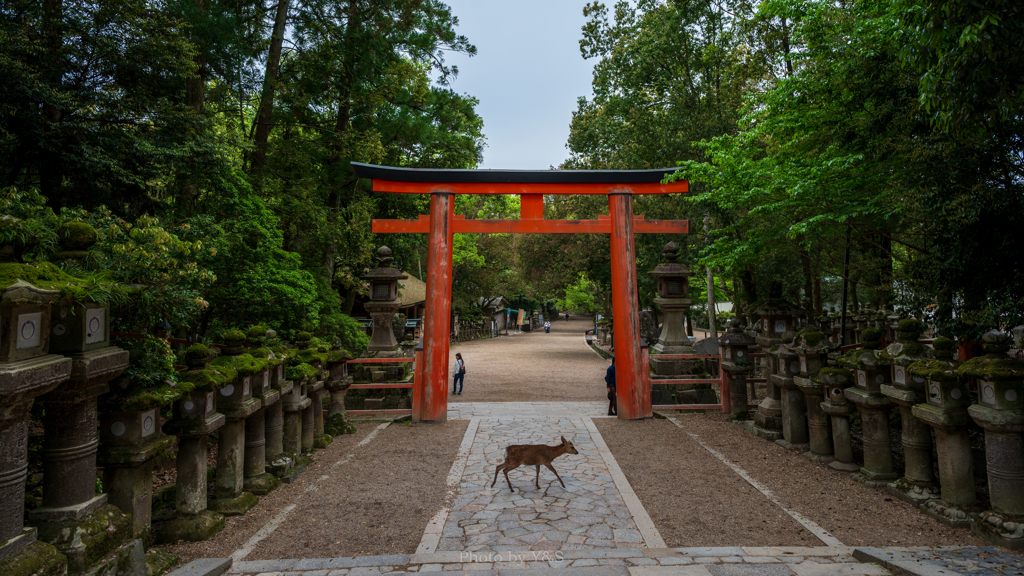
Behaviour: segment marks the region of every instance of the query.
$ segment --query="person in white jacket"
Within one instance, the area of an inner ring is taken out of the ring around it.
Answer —
[[[465,364],[460,353],[456,353],[456,369],[453,381],[453,395],[461,395],[464,380],[465,370]]]

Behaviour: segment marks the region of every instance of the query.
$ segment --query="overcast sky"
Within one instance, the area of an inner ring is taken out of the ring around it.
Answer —
[[[484,120],[484,131],[487,141],[481,168],[544,169],[562,162],[570,155],[565,147],[573,111],[579,96],[591,97],[591,72],[596,59],[584,60],[579,50],[585,0],[446,0],[460,21],[456,31],[466,36],[478,48],[478,54],[471,58],[456,54],[446,54],[446,62],[459,66],[459,75],[451,85],[457,93],[473,95],[480,100],[477,110]]]

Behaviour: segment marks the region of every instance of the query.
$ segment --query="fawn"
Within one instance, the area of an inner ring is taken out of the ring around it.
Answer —
[[[539,445],[512,445],[507,447],[505,453],[505,461],[497,466],[494,479],[490,487],[494,487],[498,477],[498,473],[503,471],[511,491],[515,491],[508,477],[508,472],[523,465],[534,465],[536,469],[535,485],[539,490],[539,469],[542,464],[554,473],[564,489],[564,483],[552,465],[554,459],[564,454],[579,454],[572,442],[567,441],[562,435],[560,444],[555,446]]]

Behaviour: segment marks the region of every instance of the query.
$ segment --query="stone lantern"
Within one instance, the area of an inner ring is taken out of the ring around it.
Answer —
[[[749,402],[746,381],[746,375],[754,371],[754,366],[749,354],[749,347],[755,340],[744,332],[742,323],[739,318],[732,318],[727,323],[727,331],[719,339],[722,357],[723,378],[731,379],[730,394],[731,409],[729,419],[733,421],[744,421],[749,420]]]
[[[0,573],[12,573],[15,565],[40,564],[40,573],[64,571],[65,559],[49,544],[37,540],[37,528],[24,528],[25,481],[27,476],[28,436],[28,417],[34,398],[51,391],[69,378],[72,368],[72,359],[49,353],[50,306],[59,296],[59,292],[41,289],[22,281],[16,281],[0,292],[0,408],[0,477],[3,481],[0,485]]]
[[[834,448],[831,430],[831,420],[821,407],[824,396],[824,389],[821,381],[814,381],[819,371],[827,365],[827,356],[831,346],[822,333],[814,331],[808,332],[800,332],[794,342],[794,349],[798,355],[799,375],[793,376],[793,381],[803,395],[807,413],[809,451],[804,455],[818,462],[831,462],[834,458]]]
[[[793,319],[796,307],[782,299],[768,299],[753,311],[758,317],[756,325],[760,331],[756,339],[756,343],[766,355],[765,371],[766,385],[766,396],[759,406],[754,418],[754,423],[748,430],[762,438],[774,441],[779,439],[782,434],[783,425],[782,418],[782,392],[771,377],[779,371],[777,355],[773,354],[772,349],[783,343],[782,336],[788,332],[795,334]]]
[[[693,303],[689,298],[689,277],[693,275],[685,265],[677,262],[679,248],[674,242],[670,242],[663,247],[663,257],[665,261],[648,274],[657,278],[658,297],[654,300],[664,314],[662,329],[657,342],[651,349],[650,367],[657,376],[668,376],[693,373],[694,360],[659,360],[658,356],[667,355],[693,354],[694,350],[686,333],[684,325],[684,315]]]
[[[267,470],[278,477],[288,477],[291,473],[294,463],[292,459],[284,455],[284,418],[283,401],[279,400],[270,404],[265,410],[265,430],[266,444],[264,449],[267,466]],[[270,385],[282,399],[294,391],[294,383],[286,378],[285,367],[287,359],[285,350],[281,346],[275,330],[267,329],[264,344],[271,354],[268,359],[270,376]]]
[[[401,305],[398,295],[398,289],[399,281],[409,278],[404,273],[390,266],[393,259],[391,249],[382,245],[377,251],[378,268],[371,270],[361,278],[369,282],[370,300],[363,305],[373,320],[373,330],[367,352],[394,352],[399,346],[392,329],[392,319]]]
[[[251,389],[252,399],[260,401],[260,408],[245,420],[244,491],[259,495],[263,495],[268,493],[279,485],[278,479],[267,471],[267,464],[271,461],[267,456],[267,447],[269,443],[266,427],[268,409],[279,404],[281,393],[272,384],[272,374],[279,366],[273,366],[270,358],[274,353],[263,347],[268,330],[260,326],[252,326],[246,334],[246,340],[252,355],[266,361],[266,367],[251,376]],[[276,440],[278,444],[282,441],[279,435]]]
[[[845,390],[845,398],[856,405],[860,413],[863,433],[864,465],[852,478],[871,487],[883,487],[896,478],[893,468],[890,440],[889,414],[894,403],[881,392],[881,386],[890,384],[890,367],[879,350],[882,331],[878,329],[867,329],[862,333],[863,349],[850,351],[837,359],[837,363],[852,370],[854,385]]]
[[[970,510],[977,502],[974,486],[973,462],[969,437],[966,426],[970,421],[967,408],[972,402],[966,379],[957,370],[960,363],[952,358],[957,344],[947,338],[938,338],[933,343],[935,359],[915,362],[909,369],[910,375],[923,378],[926,384],[925,403],[912,407],[913,415],[934,429],[938,462],[941,501],[931,500],[925,503],[925,510],[942,521],[955,527],[970,527]]]
[[[820,368],[817,375],[813,380],[821,383],[824,400],[820,404],[820,408],[825,415],[831,419],[832,438],[834,451],[834,460],[828,463],[832,469],[852,472],[859,470],[860,466],[854,463],[853,454],[852,438],[850,428],[850,416],[856,412],[856,407],[845,398],[845,391],[849,389],[853,382],[849,370],[842,368]]]
[[[208,348],[200,343],[187,348],[185,355],[189,370],[180,377],[182,381],[196,384],[192,391],[175,402],[172,407],[172,419],[163,425],[165,431],[178,437],[178,448],[176,465],[177,477],[175,488],[176,517],[164,524],[156,535],[156,542],[168,543],[182,540],[201,541],[209,538],[224,528],[224,516],[207,509],[207,442],[209,434],[221,428],[225,422],[225,416],[217,411],[217,384],[226,383],[222,374],[207,367],[210,356]]]
[[[880,392],[899,407],[901,415],[901,441],[903,448],[905,464],[905,475],[889,485],[889,491],[895,496],[917,506],[940,495],[934,483],[932,452],[932,433],[929,426],[914,416],[912,410],[915,405],[925,401],[925,380],[920,376],[912,376],[908,369],[914,362],[931,358],[931,351],[917,340],[924,330],[924,325],[916,319],[905,319],[898,322],[897,331],[897,341],[887,346],[880,358],[891,363],[891,384],[880,384]]]
[[[781,408],[782,438],[776,439],[777,443],[789,449],[801,451],[808,449],[807,412],[803,393],[793,380],[800,375],[799,357],[794,349],[796,334],[790,331],[783,335],[783,342],[770,350],[771,357],[775,360],[776,372],[770,376],[769,382],[780,392]]]
[[[245,334],[237,329],[224,334],[225,346],[222,355],[211,364],[231,369],[237,374],[236,378],[219,389],[217,401],[218,411],[225,416],[225,422],[218,434],[218,453],[215,485],[217,497],[209,503],[209,509],[225,515],[242,515],[259,502],[252,493],[244,491],[244,465],[246,420],[261,408],[260,400],[253,397],[254,379],[262,391],[262,374],[268,363],[245,353]]]
[[[1024,536],[1022,532],[1024,516],[1024,405],[1024,360],[1007,358],[1006,353],[1010,348],[1010,336],[993,330],[983,336],[985,356],[971,359],[957,369],[962,376],[976,378],[979,393],[977,403],[969,406],[968,413],[975,422],[985,430],[985,441],[989,491],[992,510],[981,514],[973,524],[972,530],[1005,547],[1024,550]]]

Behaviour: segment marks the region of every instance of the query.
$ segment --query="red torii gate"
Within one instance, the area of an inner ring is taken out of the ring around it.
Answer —
[[[662,179],[675,169],[586,171],[558,170],[473,170],[396,168],[352,162],[357,177],[372,179],[374,192],[430,194],[430,215],[411,220],[372,220],[373,233],[429,233],[422,363],[414,368],[418,374],[413,392],[413,417],[421,421],[445,421],[447,417],[447,398],[452,270],[453,233],[611,233],[611,263],[618,414],[623,420],[652,417],[649,382],[641,355],[634,233],[688,233],[688,220],[649,220],[633,215],[633,194],[688,193],[688,181],[661,184]],[[521,198],[521,220],[468,220],[454,214],[454,194],[518,194]],[[603,194],[609,198],[609,216],[601,216],[596,220],[544,220],[543,199],[544,194]]]

